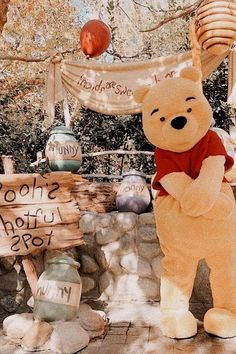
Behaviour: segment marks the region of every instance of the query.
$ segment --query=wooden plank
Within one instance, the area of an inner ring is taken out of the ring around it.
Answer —
[[[71,192],[74,182],[73,175],[69,172],[56,172],[54,173],[50,173],[43,176],[39,174],[12,174],[0,175],[0,205],[28,204],[45,203],[66,202],[71,200]]]
[[[70,201],[72,202],[62,203],[44,204],[17,206],[12,206],[0,207],[0,231],[5,231],[6,236],[10,235],[18,230],[26,229],[30,230],[43,227],[47,227],[56,225],[61,224],[68,224],[78,222],[80,214],[77,205],[75,201]]]
[[[101,213],[117,210],[116,205],[116,196],[120,183],[106,183],[76,182],[72,190],[72,194],[77,202],[79,207],[80,211],[91,211]]]
[[[31,253],[36,250],[51,249],[64,249],[73,247],[78,246],[84,243],[83,239],[83,235],[81,231],[76,223],[64,226],[45,227],[45,228],[30,230],[18,230],[17,233],[10,236],[5,236],[4,232],[0,231],[0,257],[22,255],[26,255]]]

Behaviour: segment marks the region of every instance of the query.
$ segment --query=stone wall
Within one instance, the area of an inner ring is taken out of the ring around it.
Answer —
[[[161,260],[163,256],[156,233],[155,222],[153,213],[147,213],[139,215],[132,213],[123,213],[115,212],[100,214],[87,212],[81,215],[80,226],[85,236],[85,240],[86,244],[78,249],[78,257],[81,264],[80,272],[83,282],[83,296],[86,298],[96,298],[107,301],[160,301],[160,288]],[[192,296],[191,301],[208,304],[211,304],[211,294],[208,281],[209,270],[204,262],[200,262]]]

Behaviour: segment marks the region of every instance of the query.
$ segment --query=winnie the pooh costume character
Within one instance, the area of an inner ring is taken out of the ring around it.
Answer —
[[[172,338],[187,338],[193,336],[197,333],[197,321],[189,310],[189,302],[199,260],[205,259],[210,269],[210,281],[213,299],[213,308],[206,312],[204,319],[204,327],[207,332],[223,338],[236,336],[236,209],[234,197],[231,188],[224,177],[225,171],[232,167],[234,161],[227,153],[217,134],[209,129],[212,121],[212,111],[208,102],[203,94],[200,83],[200,72],[192,67],[181,70],[180,77],[166,79],[153,87],[140,87],[135,93],[136,102],[142,103],[143,123],[144,132],[149,141],[156,146],[155,155],[157,171],[151,187],[158,189],[158,195],[154,203],[155,217],[160,244],[164,254],[163,263],[163,273],[161,279],[161,313],[160,324],[163,334]]]

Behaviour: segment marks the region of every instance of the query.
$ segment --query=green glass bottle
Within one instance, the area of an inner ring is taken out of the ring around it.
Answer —
[[[47,269],[42,273],[38,280],[34,306],[34,315],[35,319],[43,320],[48,322],[53,321],[62,320],[66,321],[71,320],[76,317],[79,308],[82,286],[82,282],[79,273],[78,274],[79,263],[70,257],[65,255],[60,255],[49,260]]]

